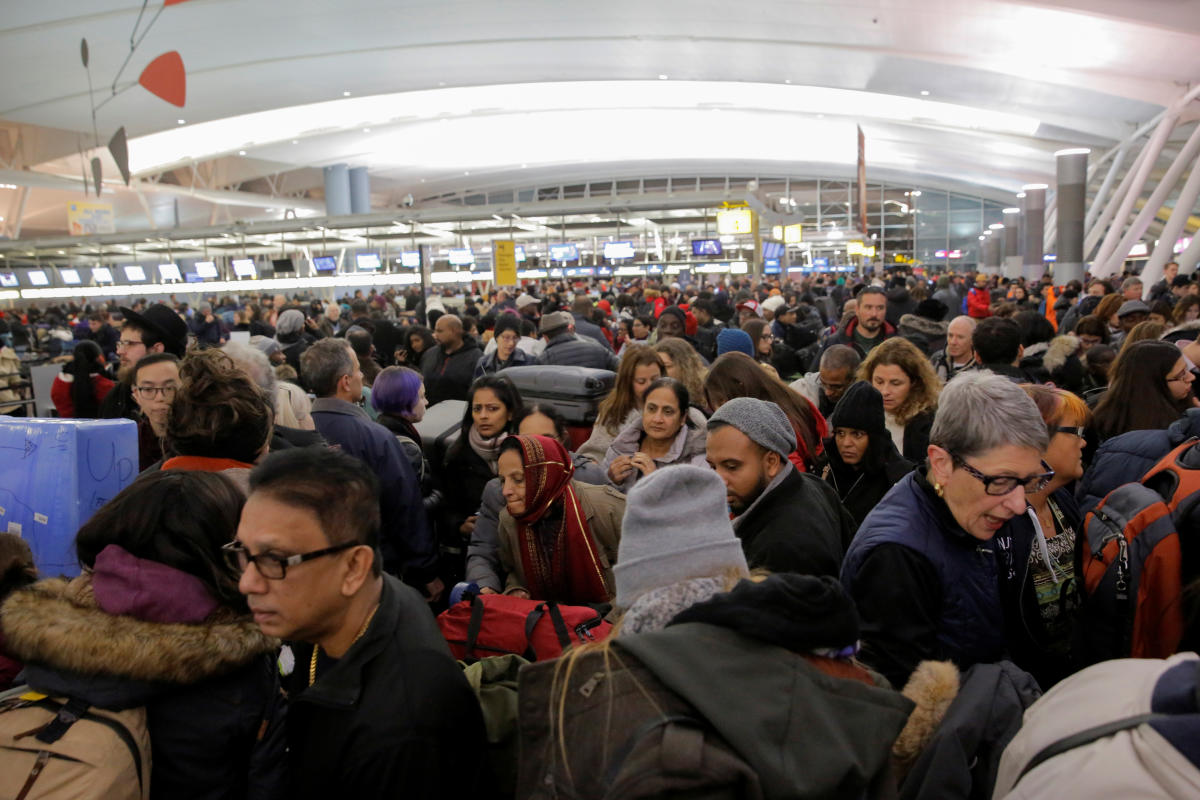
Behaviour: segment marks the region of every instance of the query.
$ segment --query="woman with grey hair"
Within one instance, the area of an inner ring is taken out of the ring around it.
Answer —
[[[221,349],[243,368],[255,383],[273,403],[275,411],[275,423],[283,427],[314,431],[315,424],[311,416],[311,402],[305,392],[296,384],[278,380],[267,355],[260,349],[238,342],[228,342]]]
[[[960,669],[1000,660],[1005,654],[1004,630],[993,536],[1011,519],[1026,512],[1026,492],[1035,493],[1046,487],[1054,474],[1041,458],[1048,444],[1047,429],[1033,400],[1018,386],[1002,376],[975,370],[956,377],[941,393],[925,464],[901,480],[864,520],[844,559],[840,580],[854,600],[863,623],[863,661],[884,674],[895,686],[902,686],[921,660],[952,660]]]

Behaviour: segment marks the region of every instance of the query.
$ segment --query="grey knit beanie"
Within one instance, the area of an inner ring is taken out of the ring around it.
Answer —
[[[713,470],[684,464],[660,468],[638,481],[628,494],[617,560],[614,571],[617,592],[615,602],[620,608],[629,608],[638,597],[651,590],[696,577],[716,576],[731,568],[748,570],[740,541],[735,536],[729,519],[724,483]]]
[[[277,335],[287,335],[299,332],[303,329],[305,320],[304,315],[300,310],[294,309],[289,309],[282,312],[277,319],[276,328]]]
[[[730,425],[767,450],[778,453],[785,457],[797,449],[796,435],[786,415],[775,403],[749,397],[740,397],[728,401],[717,410],[708,421],[708,431],[714,431],[722,425]]]

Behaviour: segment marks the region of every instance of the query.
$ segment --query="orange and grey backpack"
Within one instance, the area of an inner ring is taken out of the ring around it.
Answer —
[[[55,699],[21,687],[0,695],[0,797],[18,800],[37,800],[41,798],[69,798],[86,800],[148,800],[150,793],[151,748],[144,707],[116,712],[91,707],[76,698]]]
[[[1076,541],[1076,574],[1083,600],[1075,641],[1076,654],[1087,664],[1115,658],[1165,658],[1176,652],[1184,635],[1186,610],[1183,586],[1196,577],[1200,523],[1200,439],[1190,439],[1169,452],[1136,483],[1125,484],[1111,491],[1085,519],[1084,534]]]

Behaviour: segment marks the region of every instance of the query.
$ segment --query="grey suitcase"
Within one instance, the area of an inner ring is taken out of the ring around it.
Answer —
[[[548,404],[561,413],[569,425],[588,426],[594,424],[599,404],[612,391],[615,380],[615,373],[609,370],[559,365],[534,365],[508,368],[495,373],[510,379],[517,388],[526,404],[533,402]]]

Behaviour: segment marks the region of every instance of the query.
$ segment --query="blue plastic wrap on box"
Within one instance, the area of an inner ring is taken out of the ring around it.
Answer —
[[[43,577],[79,574],[73,543],[77,530],[94,512],[131,483],[138,474],[137,423],[127,420],[27,419],[0,417],[0,531],[16,532],[29,542],[38,569]]]

